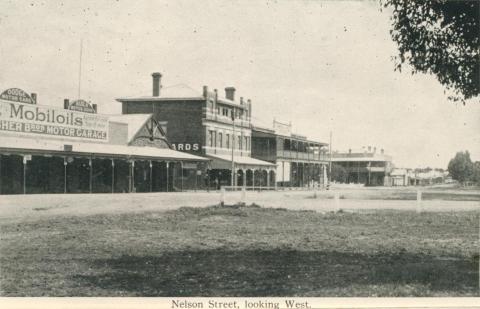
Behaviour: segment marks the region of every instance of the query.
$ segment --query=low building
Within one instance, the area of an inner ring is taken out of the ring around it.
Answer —
[[[328,148],[328,144],[310,140],[303,136],[291,133],[291,124],[284,124],[274,120],[272,129],[255,126],[252,127],[252,157],[276,164],[277,185],[284,187],[294,187],[317,186],[324,187],[327,183],[327,168],[329,163]]]
[[[0,194],[61,193],[96,193],[178,191],[197,188],[202,180],[198,173],[205,172],[208,162],[205,158],[174,150],[166,138],[164,130],[151,114],[127,115],[105,115],[97,114],[96,106],[81,100],[72,101],[65,100],[63,108],[37,104],[37,97],[14,87],[0,94]]]
[[[348,183],[361,184],[369,186],[377,186],[392,185],[389,177],[393,168],[392,157],[385,154],[383,148],[378,153],[375,147],[369,147],[364,147],[362,150],[356,151],[349,150],[348,152],[333,152],[332,157],[332,165],[339,166],[345,170],[345,177],[342,182]]]
[[[251,157],[251,121],[252,105],[251,100],[235,99],[235,88],[231,87],[225,88],[225,96],[221,96],[216,89],[212,91],[205,85],[200,92],[185,85],[177,85],[169,87],[162,87],[160,73],[152,73],[153,82],[152,96],[124,97],[116,99],[122,104],[122,115],[153,113],[153,118],[165,128],[166,136],[176,150],[208,158],[211,162],[205,181],[212,187],[219,187],[223,185],[266,186],[272,186],[275,182],[276,165],[272,163]],[[232,184],[232,158],[234,167],[234,175]]]

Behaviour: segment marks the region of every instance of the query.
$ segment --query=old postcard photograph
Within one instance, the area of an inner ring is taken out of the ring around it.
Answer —
[[[179,0],[0,1],[0,296],[5,303],[51,297],[85,297],[78,306],[92,306],[94,298],[115,297],[134,302],[145,297],[159,298],[155,308],[295,309],[339,307],[345,297],[345,308],[383,306],[381,298],[397,299],[435,297],[432,307],[474,305],[479,295],[480,201],[480,1],[464,0],[287,1]],[[400,302],[398,307],[430,306],[427,300]]]

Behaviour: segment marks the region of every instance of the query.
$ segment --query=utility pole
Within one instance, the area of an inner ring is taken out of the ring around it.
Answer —
[[[330,153],[329,168],[328,187],[330,186],[332,174],[332,131],[330,131],[330,142],[329,147]]]
[[[81,77],[82,65],[82,61],[83,43],[83,39],[81,39],[80,46],[79,66],[79,70],[78,85],[78,97],[76,98],[80,99],[81,93]]]
[[[235,139],[235,110],[233,107],[231,117],[233,125],[232,143],[231,160],[231,186],[234,186],[235,168],[234,157]]]

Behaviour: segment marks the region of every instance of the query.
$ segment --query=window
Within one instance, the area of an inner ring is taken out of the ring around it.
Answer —
[[[218,147],[222,148],[223,146],[223,135],[222,133],[218,133]]]
[[[244,149],[247,150],[248,150],[248,137],[246,136],[244,136]]]
[[[226,134],[226,148],[230,148],[230,135],[228,134]]]
[[[242,147],[242,137],[240,134],[238,137],[238,149],[240,149],[241,151]]]
[[[210,130],[208,132],[208,146],[213,147],[213,132],[214,131]]]
[[[216,131],[210,130],[209,129],[208,144],[211,147],[215,147],[216,145]]]

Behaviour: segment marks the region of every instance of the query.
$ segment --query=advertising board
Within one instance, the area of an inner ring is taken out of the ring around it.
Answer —
[[[24,135],[42,135],[50,137],[65,138],[70,138],[93,141],[108,142],[108,117],[99,115],[73,111],[55,107],[20,103],[0,99],[0,131]]]

